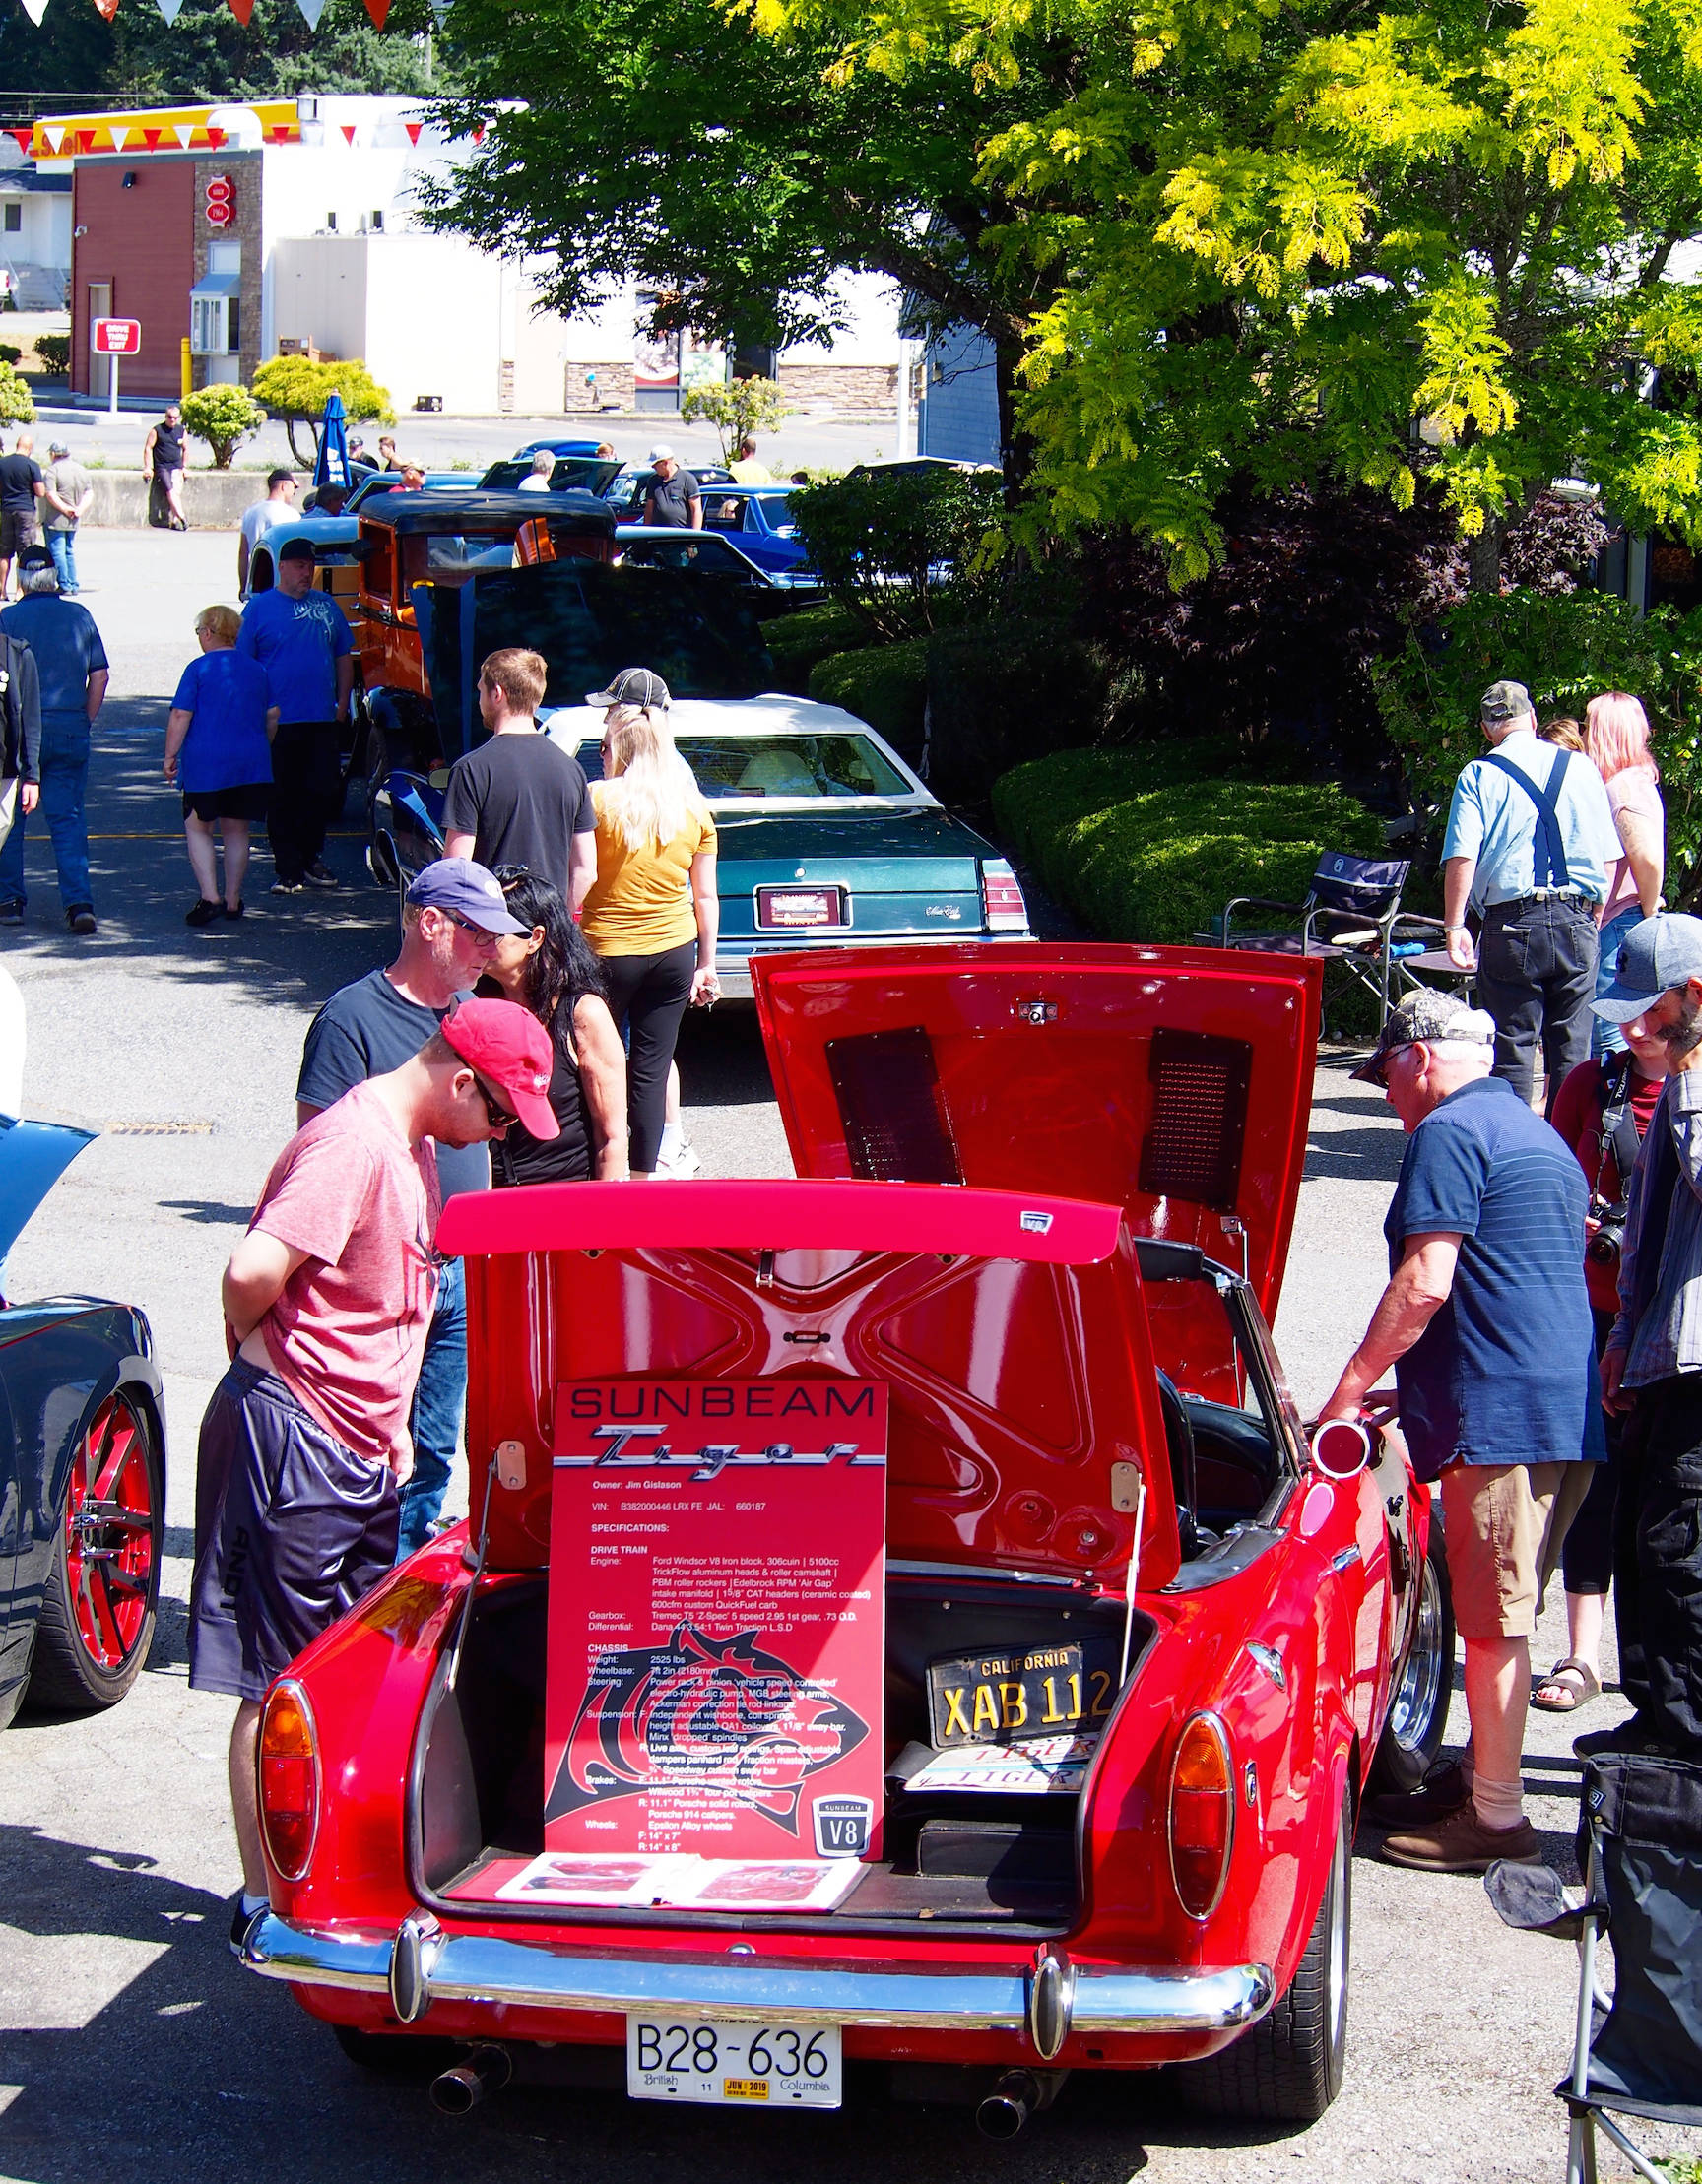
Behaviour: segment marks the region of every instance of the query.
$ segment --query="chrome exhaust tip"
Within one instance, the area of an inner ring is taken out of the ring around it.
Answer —
[[[491,2092],[502,2089],[512,2075],[512,2061],[504,2048],[488,2046],[474,2049],[462,2063],[440,2074],[429,2086],[430,2102],[445,2116],[465,2116]]]
[[[1019,2068],[1007,2071],[975,2110],[976,2126],[983,2136],[998,2143],[1013,2140],[1019,2134],[1032,2114],[1049,2105],[1056,2090],[1056,2083],[1044,2083],[1038,2074]],[[1045,2076],[1050,2081],[1060,2080],[1063,2074],[1051,2073]]]

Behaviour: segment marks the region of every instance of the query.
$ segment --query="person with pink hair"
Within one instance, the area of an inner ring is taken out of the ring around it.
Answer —
[[[1591,699],[1587,713],[1584,746],[1606,785],[1608,800],[1623,853],[1609,873],[1608,894],[1602,911],[1596,992],[1599,998],[1613,985],[1621,941],[1633,927],[1659,910],[1664,873],[1665,817],[1658,773],[1650,748],[1650,728],[1642,703],[1624,692],[1610,691]],[[1624,1041],[1617,1028],[1597,1015],[1591,1049],[1596,1056],[1624,1049]]]

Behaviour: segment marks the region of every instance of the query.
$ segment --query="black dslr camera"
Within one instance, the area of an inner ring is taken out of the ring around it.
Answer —
[[[1588,1208],[1589,1216],[1599,1225],[1586,1241],[1586,1258],[1600,1265],[1616,1266],[1620,1260],[1629,1206],[1625,1200],[1611,1203],[1599,1193],[1592,1193]]]

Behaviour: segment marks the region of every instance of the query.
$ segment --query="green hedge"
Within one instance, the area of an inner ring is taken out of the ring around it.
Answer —
[[[1255,779],[1243,770],[1233,738],[1213,737],[1108,751],[1073,749],[1015,767],[999,778],[991,792],[995,820],[1007,845],[1032,865],[1048,889],[1103,938],[1183,942],[1211,927],[1229,899],[1244,894],[1299,902],[1325,850],[1374,854],[1383,846],[1382,823],[1362,803],[1333,786]]]
[[[1091,648],[1056,621],[1014,615],[999,622],[939,631],[930,640],[928,675],[930,785],[945,803],[984,805],[990,782],[1015,763],[1079,743],[1096,734],[1105,708],[1107,676],[1104,665]]]
[[[775,667],[777,688],[798,695],[807,695],[812,671],[823,660],[873,643],[871,628],[843,605],[828,603],[802,609],[763,622],[762,632]]]
[[[818,663],[809,675],[808,694],[814,700],[843,707],[874,727],[914,768],[922,755],[928,688],[928,638],[918,637],[904,642],[835,655]]]

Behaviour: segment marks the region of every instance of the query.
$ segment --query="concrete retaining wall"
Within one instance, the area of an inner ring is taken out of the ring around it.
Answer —
[[[191,528],[236,530],[244,510],[267,493],[265,471],[218,471],[192,469],[185,474],[182,500]],[[139,472],[116,470],[92,470],[94,500],[85,522],[92,528],[142,528],[147,524],[149,490]],[[298,482],[304,492],[310,481],[303,476]]]

